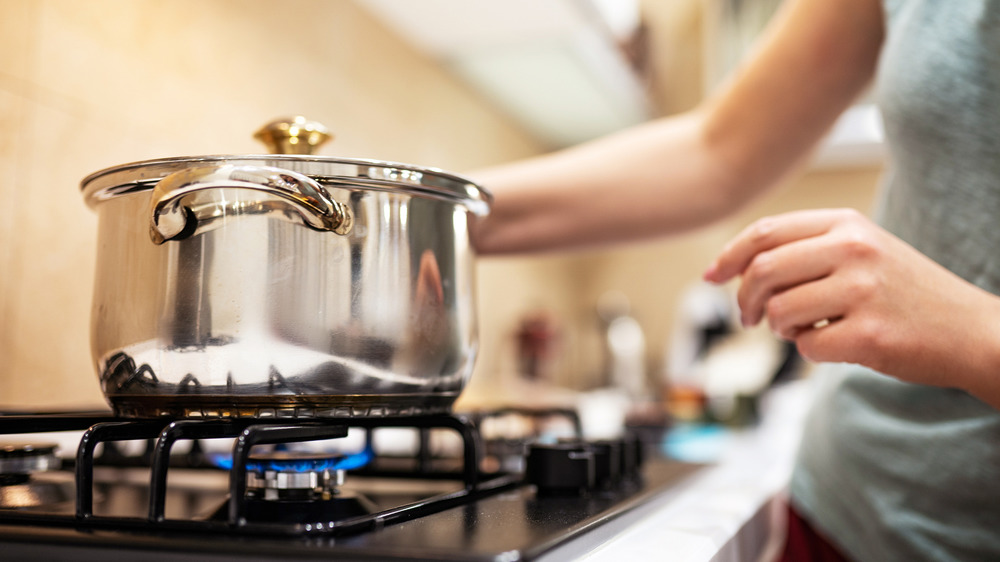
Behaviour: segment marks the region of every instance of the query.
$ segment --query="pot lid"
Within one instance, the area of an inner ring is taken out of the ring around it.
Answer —
[[[439,169],[386,161],[318,156],[309,154],[318,146],[332,137],[323,126],[300,117],[280,119],[266,125],[255,136],[278,154],[216,155],[180,157],[147,160],[115,166],[93,173],[82,180],[81,187],[86,203],[91,207],[106,199],[131,193],[152,190],[162,178],[192,167],[220,164],[275,167],[303,174],[325,186],[349,188],[401,191],[414,195],[449,200],[463,205],[478,216],[488,214],[493,197],[487,190],[468,179]]]

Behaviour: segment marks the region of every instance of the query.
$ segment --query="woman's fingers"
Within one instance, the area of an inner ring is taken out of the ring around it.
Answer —
[[[829,231],[835,224],[852,216],[859,216],[855,210],[821,209],[799,211],[761,219],[747,227],[728,244],[704,274],[705,280],[717,283],[721,283],[743,273],[757,255],[794,241],[821,235]]]
[[[829,276],[837,266],[835,258],[837,252],[824,237],[813,237],[794,241],[770,250],[757,254],[743,271],[743,279],[738,294],[742,323],[746,326],[755,325],[764,317],[770,298],[793,287]]]
[[[800,353],[809,360],[857,363],[910,382],[962,388],[1000,409],[1000,387],[995,370],[1000,361],[1000,338],[995,319],[1000,317],[1000,298],[964,280],[853,210],[823,210],[790,213],[759,221],[734,238],[706,272],[706,281],[723,282],[739,275],[743,277],[738,298],[747,324],[766,317],[773,332],[795,343]]]
[[[849,304],[843,301],[844,292],[836,288],[837,281],[829,278],[802,284],[774,296],[768,301],[766,315],[772,332],[785,340],[794,340],[807,331],[832,328],[834,324],[844,319],[849,311]]]

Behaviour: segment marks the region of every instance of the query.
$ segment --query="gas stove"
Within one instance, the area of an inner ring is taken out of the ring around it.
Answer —
[[[0,550],[13,559],[30,559],[259,560],[305,559],[384,560],[530,560],[542,557],[674,488],[700,467],[662,458],[634,431],[620,438],[595,441],[582,440],[579,421],[572,411],[510,408],[465,414],[386,418],[302,419],[123,419],[104,412],[88,413],[0,415]],[[389,431],[412,433],[414,446],[406,450],[380,444],[379,435]],[[70,435],[76,457],[60,456],[48,437]]]

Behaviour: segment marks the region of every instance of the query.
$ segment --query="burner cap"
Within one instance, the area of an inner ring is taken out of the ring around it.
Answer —
[[[252,497],[267,500],[293,500],[315,498],[329,498],[337,493],[337,486],[343,484],[345,469],[341,467],[349,456],[337,454],[296,451],[276,451],[271,453],[250,455],[246,462],[248,494]]]
[[[0,476],[13,475],[27,475],[32,473],[59,468],[60,462],[55,453],[58,445],[52,444],[26,444],[0,443]]]

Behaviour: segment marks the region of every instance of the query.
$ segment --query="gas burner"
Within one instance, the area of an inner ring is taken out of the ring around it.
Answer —
[[[251,454],[246,461],[247,475],[247,494],[249,498],[267,500],[328,500],[339,491],[336,489],[344,483],[346,469],[358,464],[347,455],[335,455],[320,453],[289,451],[277,451],[263,454]]]
[[[0,509],[27,509],[53,505],[71,501],[73,494],[68,482],[46,481],[34,481],[33,475],[60,468],[60,462],[55,453],[57,446],[53,444],[20,444],[0,443]]]
[[[23,483],[28,481],[32,474],[58,468],[61,463],[55,454],[56,444],[43,444],[39,445],[0,443],[0,486]]]
[[[376,505],[363,495],[339,489],[344,484],[346,471],[364,466],[372,458],[371,450],[353,454],[320,453],[303,451],[275,451],[251,454],[245,462],[247,485],[245,504],[247,518],[252,521],[277,523],[335,522],[378,512]],[[226,503],[212,517],[221,521],[228,512]]]
[[[269,523],[292,523],[325,522],[329,525],[351,518],[375,513],[378,509],[370,500],[362,495],[340,489],[344,482],[346,470],[368,462],[356,459],[357,455],[342,455],[293,451],[277,451],[250,455],[246,462],[247,489],[245,499],[245,515],[248,520]],[[211,516],[216,520],[225,520],[228,513],[228,501]]]

